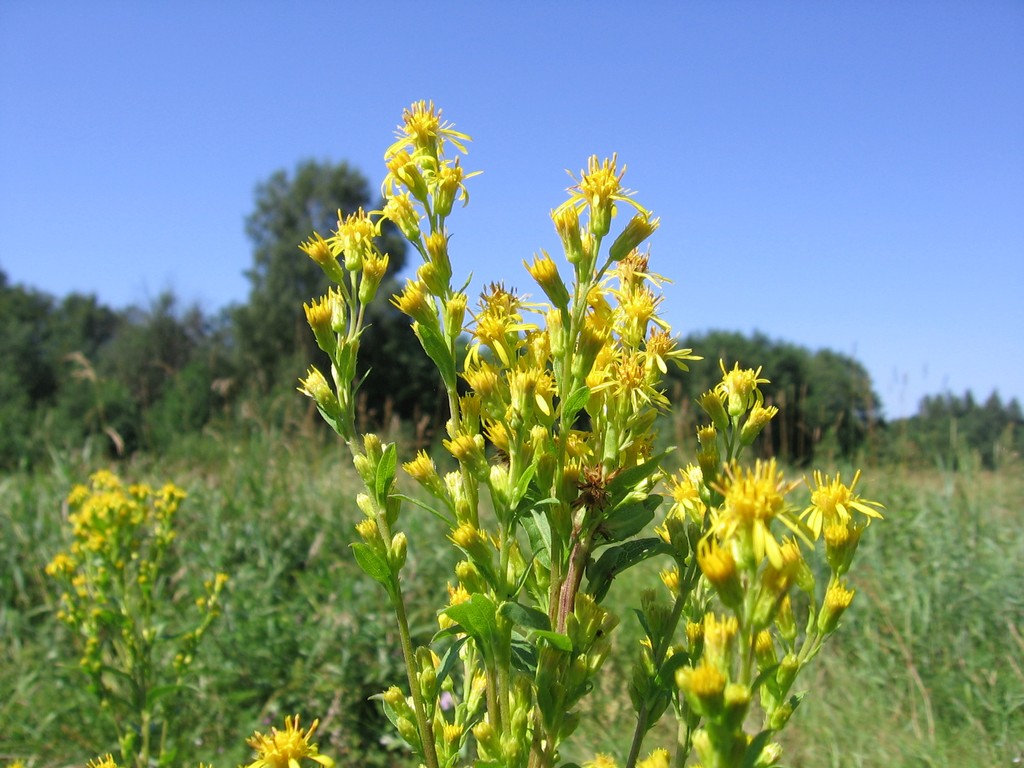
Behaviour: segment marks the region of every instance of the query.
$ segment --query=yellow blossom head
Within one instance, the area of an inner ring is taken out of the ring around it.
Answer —
[[[724,361],[720,360],[720,365],[723,375],[722,381],[717,385],[716,389],[726,405],[729,415],[735,418],[739,416],[755,403],[763,403],[763,396],[759,388],[760,384],[769,383],[768,379],[760,378],[761,368],[753,369],[740,369],[737,362],[731,370],[725,370]]]
[[[862,499],[854,490],[860,476],[859,469],[848,487],[842,483],[840,475],[836,475],[834,479],[815,470],[814,477],[815,485],[811,490],[811,504],[801,512],[801,518],[806,518],[807,524],[816,539],[825,525],[835,523],[848,524],[851,520],[853,511],[858,511],[867,518],[864,524],[869,524],[872,519],[882,519],[879,510],[884,508],[879,502]]]
[[[781,549],[771,530],[771,521],[778,519],[795,530],[796,522],[790,519],[790,509],[786,501],[786,495],[795,485],[784,480],[782,473],[777,468],[775,459],[766,461],[758,460],[752,470],[734,465],[728,467],[723,485],[716,488],[725,497],[716,525],[716,531],[722,541],[739,536],[744,547],[748,548],[755,562],[760,562],[766,555],[775,567],[781,567],[783,563]]]
[[[317,745],[309,742],[318,725],[318,720],[314,720],[309,729],[303,732],[299,725],[299,715],[285,717],[285,727],[283,731],[272,727],[269,734],[255,733],[247,742],[256,752],[255,760],[247,765],[246,768],[300,768],[303,759],[311,760],[326,768],[333,768],[335,762],[329,757],[319,754]]]

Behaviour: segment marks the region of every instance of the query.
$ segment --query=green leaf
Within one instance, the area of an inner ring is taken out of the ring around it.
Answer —
[[[482,593],[475,593],[467,601],[449,607],[442,611],[453,621],[460,625],[466,633],[472,636],[483,645],[490,644],[496,634],[496,608],[492,600]]]
[[[571,639],[565,634],[549,630],[536,630],[531,633],[534,637],[544,639],[555,648],[570,654],[573,649]]]
[[[582,385],[571,393],[561,404],[564,421],[571,426],[579,412],[585,407],[589,399],[591,392],[588,386]]]
[[[608,483],[607,488],[613,506],[619,504],[629,492],[633,490],[641,482],[650,477],[659,470],[663,461],[675,448],[670,448],[653,457],[643,463],[625,470],[615,477]]]
[[[598,527],[597,534],[607,542],[624,541],[639,533],[654,519],[656,510],[664,498],[657,494],[648,496],[640,501],[626,503],[612,509]],[[598,546],[602,543],[600,539],[596,539]]]
[[[768,741],[774,733],[770,730],[764,730],[759,733],[750,741],[744,754],[742,768],[754,768],[756,763]]]
[[[384,451],[381,459],[378,464],[375,480],[375,495],[381,507],[385,506],[387,498],[387,493],[394,480],[397,466],[397,449],[395,443],[390,443]]]
[[[531,489],[530,484],[536,472],[536,460],[522,472],[513,489],[509,503],[510,507],[514,509],[518,512],[520,503],[526,498],[528,493]]]
[[[384,586],[390,596],[394,597],[394,577],[385,559],[365,542],[355,542],[350,545],[360,568],[373,579]]]
[[[607,549],[598,561],[590,563],[587,568],[588,583],[587,590],[599,603],[605,596],[613,580],[619,573],[636,564],[658,554],[669,554],[673,551],[663,540],[657,537],[629,541]]]
[[[537,669],[537,652],[533,645],[521,640],[513,640],[511,644],[511,659],[513,667],[517,670],[526,674],[531,677],[535,676]]]
[[[511,621],[515,626],[526,629],[550,631],[550,623],[548,615],[535,608],[523,605],[517,602],[503,602],[498,611]]]
[[[522,517],[522,524],[526,531],[530,541],[531,548],[536,558],[544,568],[550,569],[551,565],[550,553],[552,534],[549,520],[543,510],[534,508],[529,515]]]
[[[419,339],[424,350],[436,366],[448,390],[453,392],[457,386],[456,369],[455,362],[450,348],[441,335],[439,328],[434,325],[426,325],[418,322],[413,324],[414,332]]]

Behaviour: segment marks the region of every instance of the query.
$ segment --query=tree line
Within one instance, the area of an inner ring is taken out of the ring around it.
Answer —
[[[178,437],[215,425],[229,430],[248,424],[314,424],[305,399],[294,396],[295,383],[309,361],[320,357],[301,306],[328,289],[322,270],[296,248],[314,230],[324,234],[335,228],[337,213],[381,207],[366,178],[349,164],[306,161],[290,172],[278,171],[255,189],[253,210],[244,223],[253,248],[247,301],[210,315],[165,291],[147,306],[113,309],[92,296],[76,293],[57,298],[30,287],[14,285],[0,272],[0,469],[31,466],[51,453],[93,444],[115,455],[168,449]],[[766,433],[765,450],[792,462],[805,463],[822,449],[847,458],[863,450],[899,452],[901,458],[952,463],[965,449],[975,451],[989,467],[1024,449],[1021,409],[1016,399],[1004,404],[995,393],[980,405],[971,394],[926,397],[917,415],[894,426],[883,421],[868,372],[854,359],[827,349],[815,351],[760,335],[715,331],[682,339],[706,359],[673,380],[671,396],[684,412],[720,378],[718,359],[748,367],[761,365],[772,382],[764,387],[767,400],[781,409]],[[440,427],[444,406],[433,369],[408,326],[408,319],[387,301],[406,262],[405,241],[397,232],[384,228],[379,246],[390,255],[390,274],[379,292],[360,350],[365,375],[363,412],[370,423],[394,416],[414,425]]]

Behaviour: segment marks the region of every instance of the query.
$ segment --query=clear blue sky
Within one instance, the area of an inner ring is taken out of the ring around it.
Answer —
[[[92,292],[114,307],[146,303],[166,288],[210,311],[246,298],[251,249],[242,229],[257,182],[306,158],[351,161],[376,185],[383,176],[382,154],[406,104],[432,98],[474,141],[465,166],[485,173],[471,182],[472,203],[451,222],[456,270],[527,287],[521,261],[540,249],[559,250],[547,215],[588,155],[618,153],[629,169],[625,181],[663,220],[651,251],[656,270],[676,281],[668,290],[668,318],[678,333],[715,328],[751,332],[853,355],[869,369],[889,417],[913,412],[921,395],[946,391],[1024,397],[1024,2],[667,2],[657,3],[39,2],[0,0],[0,266],[12,281],[53,293]]]

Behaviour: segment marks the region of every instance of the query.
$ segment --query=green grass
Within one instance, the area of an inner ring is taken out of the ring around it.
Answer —
[[[332,442],[263,433],[241,438],[190,438],[166,458],[140,457],[117,469],[128,480],[175,481],[190,493],[181,511],[177,581],[185,594],[218,569],[232,574],[223,615],[209,632],[197,663],[196,683],[180,710],[179,764],[212,763],[222,768],[247,762],[246,736],[293,713],[320,718],[319,746],[343,765],[408,765],[371,697],[404,675],[383,591],[356,569],[347,547],[358,513],[351,498],[356,486],[346,452]],[[1018,465],[995,474],[972,470],[950,473],[869,469],[860,490],[887,505],[887,520],[868,530],[853,579],[858,594],[832,646],[803,682],[809,693],[785,735],[786,766],[1008,766],[1024,749],[1024,576],[1024,538],[1020,524],[1024,479]],[[69,633],[54,619],[55,594],[42,568],[60,547],[64,495],[96,466],[95,461],[62,458],[46,471],[0,478],[0,766],[21,757],[29,767],[83,766],[91,757],[116,749],[115,735],[82,683]],[[658,564],[614,586],[608,600],[623,620],[619,655],[611,658],[570,756],[582,760],[601,750],[622,755],[633,730],[625,691],[639,629],[624,605]],[[410,506],[402,521],[410,540],[410,561],[404,575],[414,629],[421,639],[432,634],[451,568],[443,533],[430,515]],[[650,746],[672,734],[667,727],[653,733]]]

